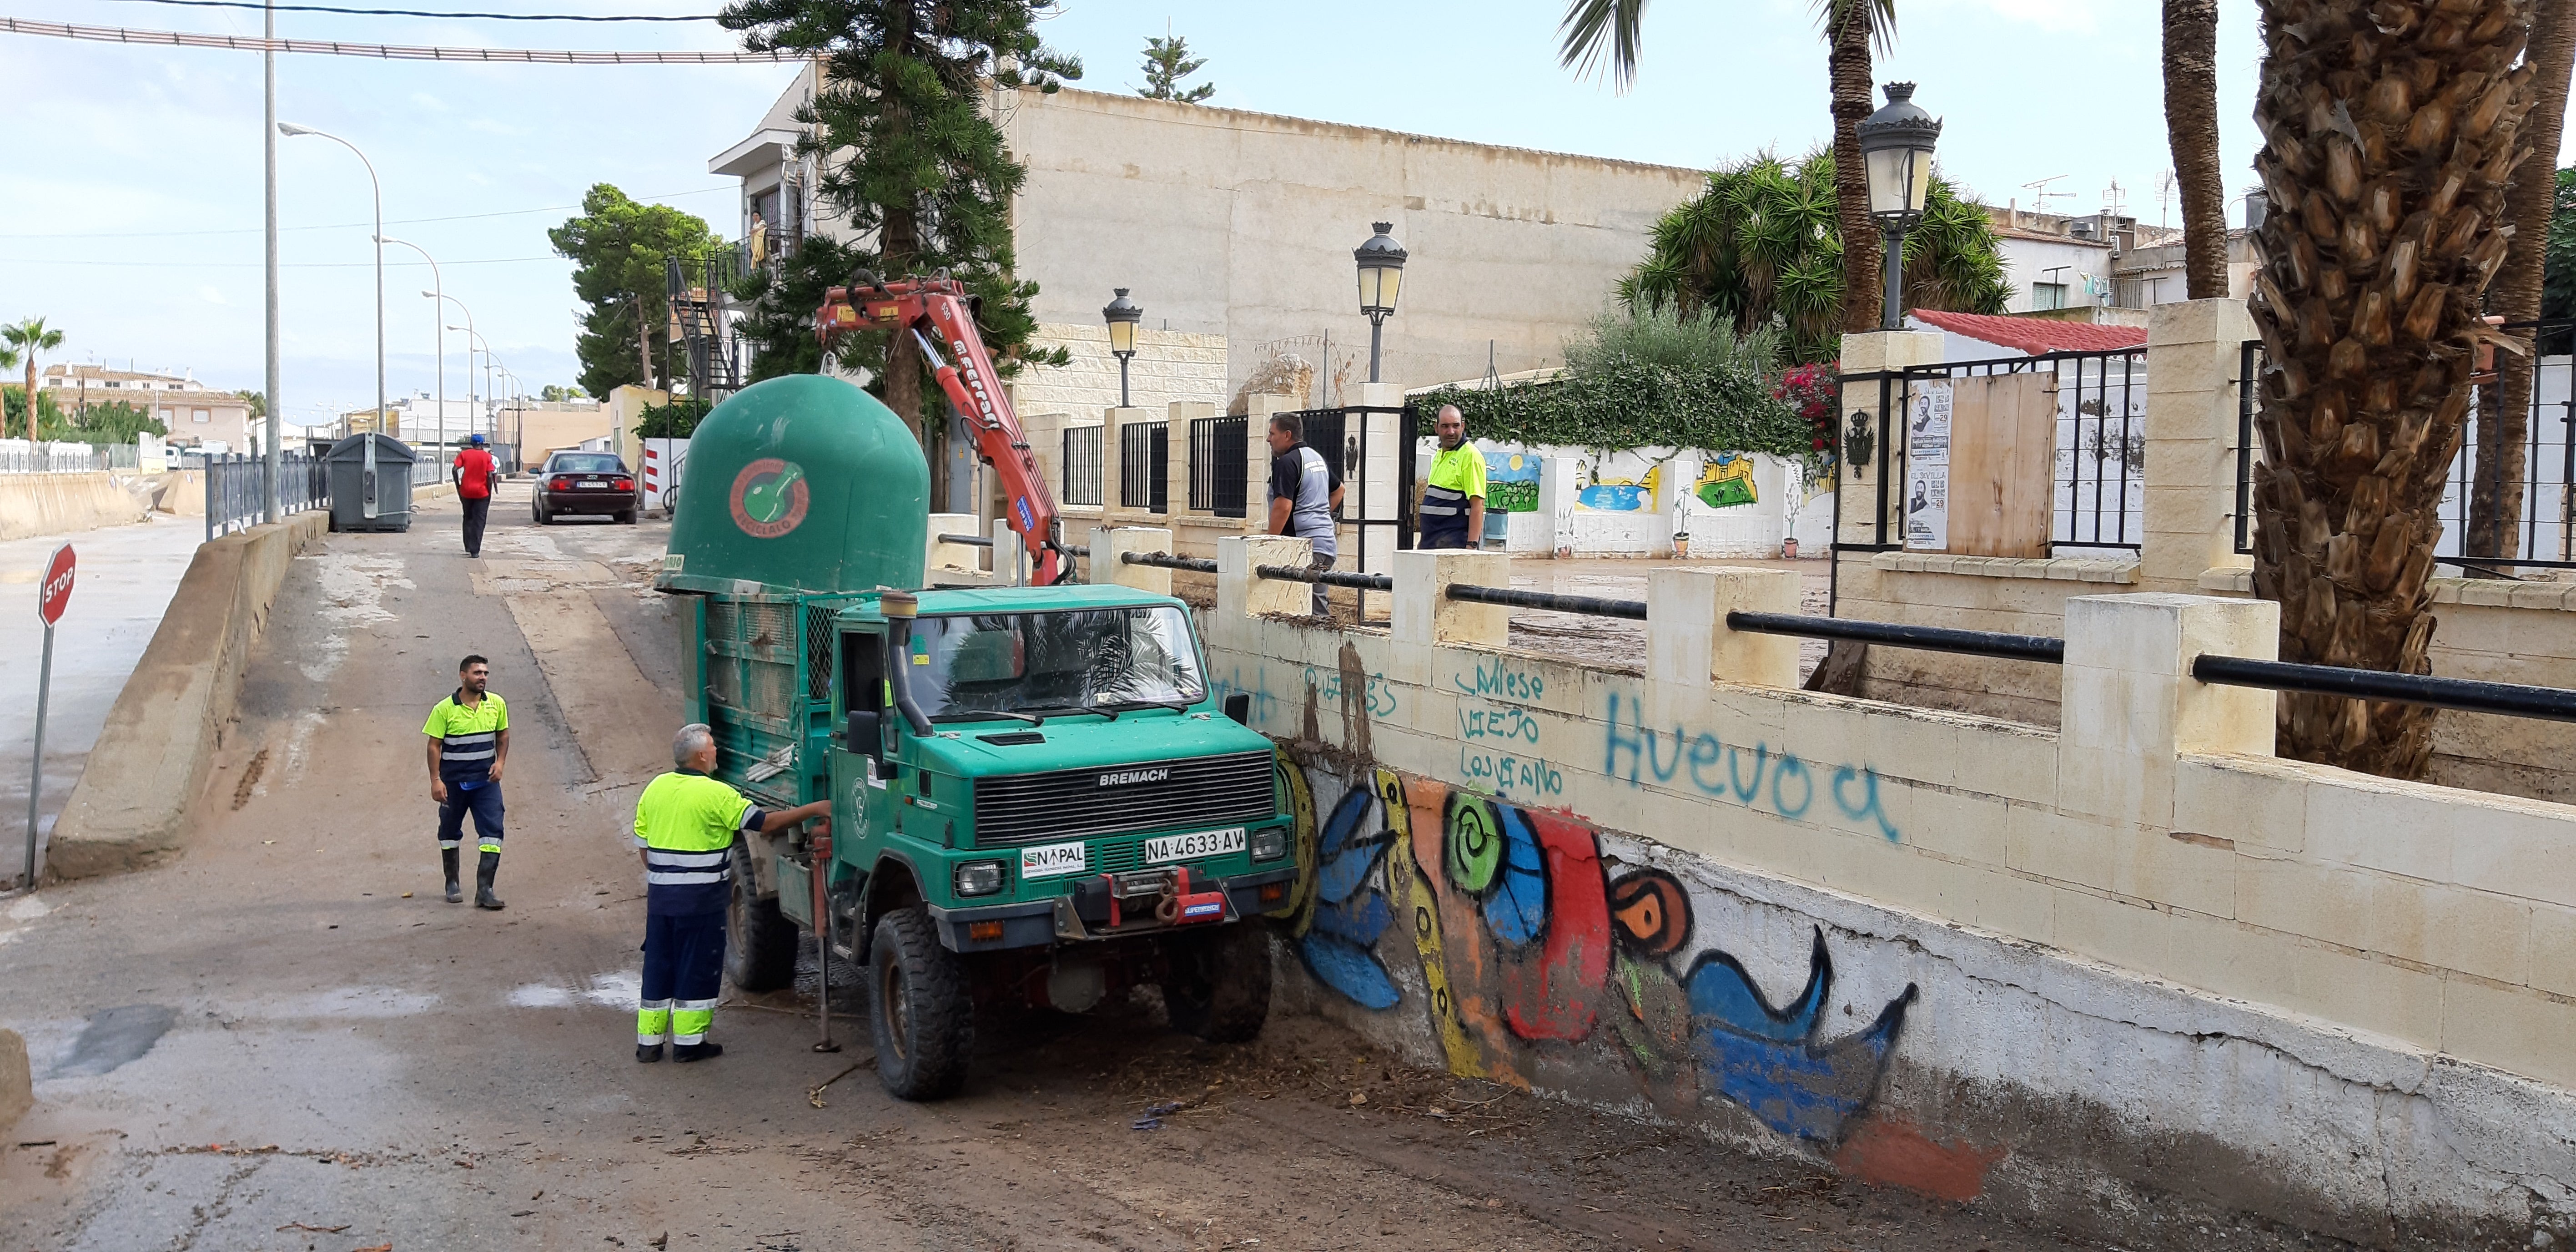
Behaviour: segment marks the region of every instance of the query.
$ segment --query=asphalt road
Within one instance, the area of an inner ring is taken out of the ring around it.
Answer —
[[[1408,1068],[1316,1018],[1282,1014],[1259,1044],[1211,1049],[1167,1032],[1149,1000],[1082,1017],[1022,1017],[989,1025],[969,1090],[939,1106],[895,1103],[873,1081],[863,1019],[839,1024],[846,1051],[814,1053],[815,1022],[795,993],[726,1003],[714,1031],[729,1051],[711,1064],[637,1066],[630,1045],[643,901],[627,829],[634,792],[662,764],[679,709],[670,602],[645,587],[662,526],[529,526],[519,487],[501,503],[481,562],[458,552],[456,505],[433,503],[410,535],[328,535],[295,563],[186,855],[142,873],[57,887],[0,907],[0,1023],[27,1036],[40,1106],[0,1141],[0,1248],[116,1252],[138,1249],[370,1249],[1285,1248],[1672,1248],[2019,1252],[2066,1245],[1971,1212],[1837,1183],[1795,1160],[1755,1159],[1693,1135]],[[467,650],[485,654],[514,718],[502,913],[441,901],[419,726]]]
[[[56,634],[45,740],[44,785],[40,797],[39,830],[49,832],[114,702],[157,627],[203,535],[203,520],[155,515],[145,522],[78,533],[0,542],[0,660],[0,706],[24,713],[0,719],[0,886],[16,882],[22,872],[29,777],[43,630],[35,612],[39,579],[53,551],[68,542],[77,557],[74,595]]]

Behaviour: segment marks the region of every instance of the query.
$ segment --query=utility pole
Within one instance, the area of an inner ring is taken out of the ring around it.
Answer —
[[[277,145],[276,86],[274,66],[275,12],[273,1],[265,7],[264,35],[271,45],[263,50],[264,89],[265,249],[265,435],[262,451],[263,522],[274,523],[280,520],[281,429],[282,425],[280,343],[279,257],[277,210]]]
[[[642,385],[648,389],[652,388],[654,377],[650,352],[650,330],[642,293],[637,291],[634,296],[639,328],[639,360],[642,371]]]

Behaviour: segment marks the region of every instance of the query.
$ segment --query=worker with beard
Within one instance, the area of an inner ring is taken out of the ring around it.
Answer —
[[[1482,454],[1466,442],[1462,412],[1454,405],[1440,406],[1434,424],[1440,447],[1425,483],[1419,508],[1420,522],[1418,549],[1472,549],[1481,546],[1487,490],[1486,468]]]
[[[459,864],[462,827],[469,812],[475,824],[480,853],[475,904],[482,909],[499,910],[506,906],[493,892],[502,847],[504,814],[501,785],[509,744],[509,720],[505,701],[487,690],[490,664],[482,655],[467,655],[460,664],[458,689],[434,707],[424,726],[432,799],[440,806],[437,835],[445,877],[446,901],[463,902]]]

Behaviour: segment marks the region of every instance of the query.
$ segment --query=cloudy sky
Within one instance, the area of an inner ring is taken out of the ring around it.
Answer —
[[[1172,29],[1209,59],[1216,104],[1496,143],[1697,166],[1767,148],[1800,153],[1827,135],[1825,69],[1808,0],[1664,0],[1647,11],[1647,55],[1635,90],[1624,96],[1556,67],[1553,36],[1563,0],[1452,0],[1443,4],[1313,0],[1297,6],[1073,0],[1043,26],[1050,43],[1084,58],[1086,89],[1132,90],[1143,37]],[[144,47],[0,34],[0,85],[11,101],[0,150],[0,321],[40,314],[68,333],[60,358],[187,370],[226,388],[261,385],[260,60],[256,54]],[[278,57],[280,117],[342,135],[366,150],[382,180],[388,233],[427,248],[497,356],[531,387],[572,380],[576,307],[567,262],[551,257],[544,236],[596,181],[698,213],[730,236],[738,211],[706,159],[743,136],[794,74],[788,66],[668,67],[474,66],[299,55]],[[1990,201],[2035,202],[2027,184],[2050,177],[2051,210],[2093,211],[2115,178],[2139,219],[2164,219],[2157,181],[2168,165],[2159,96],[2157,6],[2144,0],[1903,0],[1897,47],[1878,77],[1919,80],[1918,100],[1944,117],[1943,166]],[[373,402],[369,184],[355,157],[323,139],[280,141],[286,418],[301,422]],[[281,36],[385,43],[534,48],[724,48],[729,38],[715,25],[509,22],[282,13]],[[430,273],[408,249],[387,249],[388,384],[395,396],[434,385]],[[258,11],[123,0],[17,0],[15,16],[72,23],[257,35]],[[2223,136],[2232,185],[2250,185],[2252,79],[2258,53],[2251,0],[2224,0],[2221,51]],[[713,12],[704,0],[405,0],[401,8],[604,14]],[[448,335],[449,390],[465,390],[464,334]],[[312,0],[373,8],[386,0]]]

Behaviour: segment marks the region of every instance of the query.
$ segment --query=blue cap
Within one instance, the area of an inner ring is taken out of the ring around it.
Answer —
[[[469,442],[473,445],[481,445],[486,442],[485,435],[478,433],[469,436]]]

